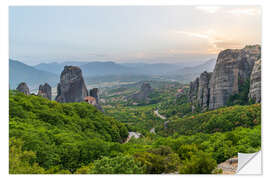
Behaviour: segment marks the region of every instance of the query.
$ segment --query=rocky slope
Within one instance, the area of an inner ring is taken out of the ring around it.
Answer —
[[[213,73],[204,72],[194,81],[190,83],[189,100],[195,105],[203,108],[201,109],[215,109],[220,107],[225,106],[230,96],[239,92],[240,86],[247,81],[251,81],[250,98],[256,96],[256,99],[260,99],[260,89],[257,87],[260,87],[260,75],[259,64],[254,66],[254,63],[260,58],[261,54],[261,49],[260,45],[255,45],[251,46],[247,46],[242,49],[228,49],[223,51],[219,53],[215,67]],[[254,73],[251,73],[253,69]]]
[[[84,101],[84,97],[88,95],[88,93],[82,74],[82,72],[80,68],[76,66],[65,66],[63,72],[61,73],[60,82],[57,87],[57,95],[55,100],[59,102],[80,102]]]

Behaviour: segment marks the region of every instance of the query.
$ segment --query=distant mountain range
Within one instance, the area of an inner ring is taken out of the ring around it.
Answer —
[[[55,74],[48,72],[39,70],[31,66],[30,66],[18,61],[9,59],[9,88],[11,89],[15,89],[18,85],[18,84],[22,82],[26,82],[30,89],[33,89],[38,88],[39,85],[46,82],[53,86],[55,86],[59,80],[59,76]]]
[[[98,79],[100,76],[104,82],[107,76],[110,80],[112,76],[116,78],[119,77],[131,77],[133,80],[132,76],[146,76],[150,78],[153,76],[162,76],[173,79],[180,80],[187,79],[188,82],[194,77],[198,76],[202,72],[206,70],[211,71],[214,69],[215,59],[212,59],[200,65],[195,66],[191,67],[183,67],[183,65],[179,64],[155,63],[157,64],[137,63],[116,63],[111,61],[103,62],[81,62],[71,61],[60,63],[52,62],[54,63],[42,63],[34,66],[30,66],[18,61],[12,60],[10,58],[10,88],[12,89],[16,88],[19,83],[24,81],[29,85],[30,89],[38,88],[40,84],[45,82],[49,83],[53,87],[55,87],[59,81],[60,75],[63,70],[65,65],[73,65],[78,66],[82,69],[83,75],[85,79]]]
[[[210,59],[202,64],[191,67],[187,67],[181,68],[177,70],[173,71],[167,75],[166,76],[167,78],[172,79],[178,80],[184,82],[182,83],[186,83],[189,82],[193,80],[200,75],[203,71],[211,72],[213,71],[216,63],[216,59]]]
[[[139,63],[125,63],[121,64],[110,61],[106,61],[108,62],[74,62],[54,63],[56,62],[50,63],[42,63],[35,66],[33,67],[35,68],[43,71],[47,71],[56,74],[60,74],[63,69],[65,65],[74,65],[78,66],[82,69],[83,75],[89,77],[96,76],[117,75],[129,74],[138,75],[159,75],[178,69],[182,66],[174,64],[159,63],[155,64]]]

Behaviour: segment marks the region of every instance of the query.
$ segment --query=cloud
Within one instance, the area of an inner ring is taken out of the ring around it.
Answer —
[[[211,14],[215,13],[221,9],[220,7],[216,6],[196,6],[195,9],[202,11],[206,13],[210,13]]]
[[[242,48],[244,45],[240,40],[239,42],[231,39],[223,34],[217,32],[211,29],[208,30],[200,33],[196,32],[189,31],[175,30],[173,31],[174,33],[179,34],[190,37],[191,38],[196,38],[201,39],[205,41],[205,47],[201,49],[196,49],[188,52],[191,53],[203,53],[216,54],[220,52],[221,50],[228,49]],[[175,54],[180,52],[176,50],[171,50],[170,53]]]
[[[261,9],[259,8],[235,8],[237,9],[233,9],[226,12],[233,15],[241,16],[239,15],[251,15],[249,16],[256,15],[260,15],[261,13]]]
[[[189,35],[187,36],[198,38],[207,39],[210,37],[206,34],[198,33],[183,31],[176,31],[178,30],[174,31],[179,34],[180,34]]]

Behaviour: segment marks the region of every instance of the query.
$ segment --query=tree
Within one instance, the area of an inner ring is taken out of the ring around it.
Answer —
[[[140,162],[136,161],[135,161],[133,157],[129,155],[122,155],[122,154],[115,157],[109,158],[111,157],[103,157],[102,159],[94,161],[93,167],[90,171],[91,174],[141,174],[144,172]]]
[[[200,151],[199,152],[191,156],[190,159],[186,159],[183,164],[180,168],[179,173],[182,174],[211,174],[217,165],[216,161],[212,158],[210,154]]]
[[[9,173],[12,174],[41,174],[45,173],[45,170],[41,167],[35,161],[36,156],[34,152],[32,151],[23,151],[22,148],[23,143],[22,140],[21,140],[13,138],[10,139],[9,150]]]

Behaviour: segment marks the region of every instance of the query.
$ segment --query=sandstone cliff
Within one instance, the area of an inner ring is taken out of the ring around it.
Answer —
[[[73,66],[65,66],[63,71],[62,71],[60,79],[60,83],[58,83],[57,90],[57,95],[55,99],[56,101],[61,102],[80,102],[84,101],[84,97],[88,95],[87,89],[83,78],[81,69],[79,67]]]
[[[51,86],[49,84],[45,83],[44,85],[40,85],[39,88],[38,95],[48,99],[51,100],[52,94]]]
[[[261,57],[261,49],[260,45],[255,45],[253,46],[247,46],[242,49],[228,49],[220,52],[218,56],[217,61],[213,73],[204,72],[190,84],[189,98],[193,105],[196,105],[202,108],[203,110],[208,109],[215,109],[226,105],[231,95],[239,93],[239,87],[247,81],[250,81],[250,98],[256,99],[258,102],[260,98],[260,63],[253,64]]]
[[[243,49],[238,49],[230,50],[232,49],[225,50],[219,53],[214,71],[210,83],[210,90],[209,109],[215,109],[220,107],[225,106],[231,94],[235,94],[239,92],[239,86],[250,79],[251,72],[254,64],[256,60],[260,58],[261,53],[261,49],[259,45],[255,45],[253,46],[247,46]]]

